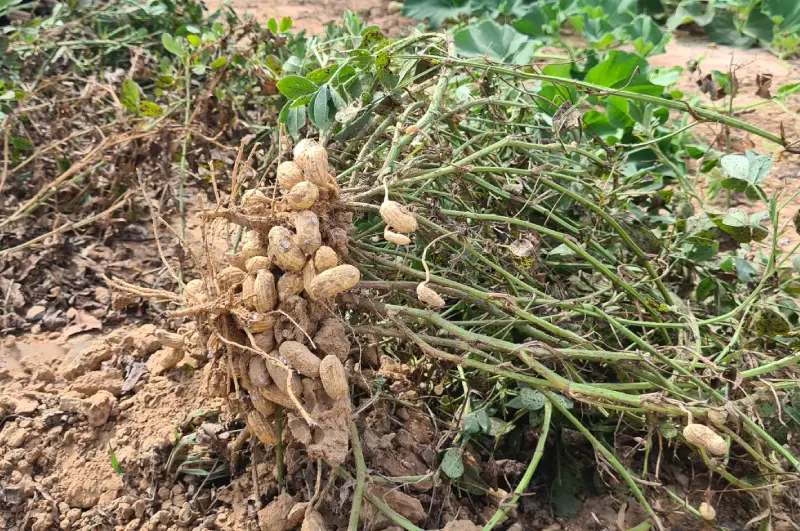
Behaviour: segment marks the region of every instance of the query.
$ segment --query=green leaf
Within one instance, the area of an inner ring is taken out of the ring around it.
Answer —
[[[159,117],[163,115],[163,109],[159,105],[154,102],[148,101],[143,101],[139,103],[139,109],[141,113],[145,116],[152,117]]]
[[[283,107],[279,115],[279,122],[287,125],[287,131],[293,138],[297,139],[299,134],[299,130],[305,125],[306,111],[305,105],[293,107],[291,101],[289,101]]]
[[[530,7],[528,13],[514,22],[513,21],[512,27],[521,33],[537,38],[541,38],[556,33],[558,23],[556,19],[557,15],[557,11],[552,6],[540,5],[537,4]]]
[[[332,126],[332,121],[330,116],[328,103],[330,99],[330,90],[327,85],[323,85],[318,91],[311,102],[309,109],[309,117],[314,124],[322,131],[327,131]]]
[[[623,26],[617,30],[616,35],[622,42],[631,41],[639,56],[646,56],[664,53],[665,48],[671,37],[669,33],[662,31],[654,21],[648,16],[640,15],[633,20],[630,24]]]
[[[280,79],[277,83],[278,90],[287,98],[291,100],[316,92],[319,88],[315,84],[303,77],[295,75],[291,75]]]
[[[774,22],[759,9],[751,9],[744,27],[743,32],[747,35],[755,38],[765,43],[769,43],[773,41],[774,35]]]
[[[281,33],[284,33],[288,31],[292,27],[293,23],[293,19],[290,17],[283,17],[281,20],[279,29]]]
[[[402,14],[407,17],[426,22],[432,27],[439,28],[446,19],[455,19],[464,14],[468,14],[471,10],[468,0],[404,0]]]
[[[574,402],[570,399],[562,395],[555,394],[553,397],[555,401],[560,403],[565,409],[572,409],[574,406]]]
[[[715,283],[714,279],[710,277],[705,277],[707,278],[702,279],[696,288],[695,295],[697,302],[701,302],[705,300],[711,293]]]
[[[270,31],[275,34],[278,34],[279,32],[278,22],[273,18],[270,18],[267,23],[267,26]]]
[[[116,474],[120,476],[124,475],[124,471],[119,463],[116,455],[109,441],[108,446],[110,459],[112,468]]]
[[[571,466],[564,466],[560,468],[559,473],[551,485],[550,492],[550,500],[555,510],[556,515],[563,518],[570,518],[577,515],[583,503],[577,497],[583,490],[579,475]]]
[[[222,67],[226,65],[228,60],[224,57],[219,57],[210,64],[211,69],[217,69]]]
[[[614,88],[623,88],[628,91],[659,96],[663,93],[663,88],[649,81],[649,66],[646,60],[633,53],[615,50],[608,53],[606,59],[589,70],[586,75],[585,81],[602,86]]]
[[[486,20],[477,24],[471,25],[453,35],[457,52],[464,57],[485,57],[491,61],[499,63],[526,64],[532,59],[536,43],[538,42],[520,33],[509,26],[500,25],[490,20]]]
[[[765,308],[761,312],[756,323],[756,329],[759,335],[772,338],[782,335],[788,334],[791,330],[789,323],[785,320],[781,314],[771,309]]]
[[[13,90],[9,90],[4,93],[0,94],[0,101],[10,101],[15,99],[15,91]]]
[[[756,271],[753,267],[747,260],[737,257],[735,257],[734,260],[735,267],[738,278],[743,282],[750,283],[755,279]]]
[[[772,168],[773,163],[770,155],[761,155],[754,151],[748,150],[744,155],[732,154],[723,156],[721,160],[722,167],[724,171],[729,178],[740,180],[752,185],[757,185],[764,181],[768,176]]]
[[[676,426],[672,423],[667,421],[663,421],[659,426],[659,430],[661,434],[664,438],[669,439],[675,438],[678,434],[678,430]]]
[[[183,47],[180,42],[168,33],[162,33],[162,44],[167,51],[179,57],[183,57],[185,54]]]
[[[716,43],[735,47],[746,48],[751,47],[755,42],[754,38],[740,33],[736,25],[734,12],[730,11],[721,11],[716,13],[712,21],[705,28],[709,39]]]
[[[186,35],[186,39],[188,40],[189,44],[195,47],[199,47],[202,43],[202,40],[197,35],[189,34],[190,35]]]
[[[448,449],[445,453],[442,462],[442,469],[450,479],[458,479],[464,474],[464,466],[462,458],[462,451],[459,449]]]
[[[463,423],[463,432],[467,435],[476,435],[482,433],[488,433],[491,427],[491,423],[488,414],[484,408],[480,410],[474,411],[465,416]]]
[[[800,3],[795,0],[763,0],[761,7],[761,11],[772,19],[778,25],[780,29],[792,32],[796,32],[800,31]]]
[[[140,88],[136,82],[131,79],[125,79],[122,84],[122,95],[121,102],[126,108],[132,112],[136,112],[138,110],[140,101]]]
[[[529,410],[534,411],[543,408],[547,400],[543,394],[539,392],[526,387],[521,387],[519,394],[520,402],[523,407]]]
[[[11,135],[8,138],[9,142],[12,146],[18,150],[23,151],[33,151],[34,147],[31,141],[30,142],[27,138]]]
[[[305,76],[306,79],[318,85],[328,82],[333,75],[338,70],[339,66],[334,64],[328,66],[322,67],[311,72]]]
[[[694,22],[699,26],[706,26],[713,20],[715,12],[714,3],[701,2],[700,0],[682,0],[675,11],[669,18],[666,25],[668,30],[673,31],[682,25]]]

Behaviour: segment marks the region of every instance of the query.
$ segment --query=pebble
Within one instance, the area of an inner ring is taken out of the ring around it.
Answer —
[[[43,306],[38,305],[30,307],[26,314],[26,320],[33,322],[33,321],[37,321],[41,320],[45,313],[47,309]]]

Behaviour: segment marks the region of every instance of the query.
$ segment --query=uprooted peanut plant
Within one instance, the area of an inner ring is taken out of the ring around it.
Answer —
[[[163,118],[146,119],[141,94],[171,102],[163,87],[127,86],[139,129],[159,127],[182,138],[178,155],[182,194],[187,165],[209,168],[194,185],[216,200],[201,212],[202,244],[182,243],[189,267],[168,268],[175,291],[108,279],[114,291],[170,304],[169,319],[193,322],[210,361],[202,372],[210,394],[227,398],[227,420],[244,424],[235,447],[249,440],[268,449],[256,458],[275,463],[273,476],[283,493],[262,511],[262,529],[290,523],[317,530],[344,513],[355,531],[373,506],[394,524],[410,530],[447,525],[435,511],[411,521],[371,486],[407,487],[412,493],[442,489],[475,509],[468,516],[487,530],[519,520],[523,495],[544,484],[558,514],[573,514],[585,483],[636,501],[650,527],[665,529],[665,499],[699,521],[716,521],[725,489],[735,490],[754,516],[777,512],[800,467],[796,437],[800,428],[800,400],[796,374],[800,283],[793,251],[778,246],[793,197],[769,196],[760,184],[770,177],[771,157],[757,153],[722,154],[693,135],[693,127],[703,122],[746,132],[794,153],[793,140],[683,99],[635,53],[615,51],[567,63],[507,67],[483,58],[460,58],[446,33],[418,33],[392,41],[351,15],[344,24],[278,58],[276,32],[265,33],[248,60],[220,61],[212,40],[169,35],[163,44],[179,60],[162,66],[161,86],[185,74],[187,99],[171,101],[185,112],[182,128],[167,129]],[[435,466],[416,476],[395,476],[375,470],[362,451],[366,414],[378,405],[405,408],[427,416],[437,427]],[[231,89],[261,59],[265,106],[270,105],[282,127],[261,129],[246,120],[263,112]],[[189,146],[224,143],[196,119],[225,102],[221,129],[237,140],[235,164],[217,164]],[[525,464],[513,484],[486,481],[487,463],[507,459]],[[302,490],[288,478],[286,455],[317,470],[317,484]],[[700,178],[714,183],[715,192],[757,207],[717,209],[698,185]],[[703,479],[702,492],[675,491],[675,471],[683,467]],[[332,485],[353,489],[346,508],[331,503]],[[221,69],[200,85],[205,90],[192,100],[191,73],[206,77],[208,69]],[[215,251],[230,226],[237,235],[223,259]],[[162,345],[179,348],[184,340],[162,334]],[[259,137],[234,135],[241,126]]]

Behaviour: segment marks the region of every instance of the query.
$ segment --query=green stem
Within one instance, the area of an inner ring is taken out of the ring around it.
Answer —
[[[514,495],[510,501],[499,508],[483,528],[482,531],[491,531],[517,503],[520,497],[526,490],[543,455],[551,421],[552,409],[552,403],[546,402],[544,408],[544,415],[541,433],[538,440],[536,448],[526,471],[514,492]]]

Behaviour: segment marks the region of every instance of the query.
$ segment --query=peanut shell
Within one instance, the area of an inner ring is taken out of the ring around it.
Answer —
[[[360,281],[360,273],[357,268],[348,264],[333,267],[319,274],[311,281],[309,290],[307,290],[310,296],[315,299],[320,300],[331,298],[352,288]]]
[[[301,531],[328,531],[324,519],[320,513],[316,511],[312,511],[306,514],[301,527]]]
[[[278,165],[276,174],[277,176],[277,182],[280,188],[287,191],[292,189],[297,184],[304,180],[304,176],[302,171],[296,163],[291,161],[284,161]]]
[[[310,208],[317,200],[319,196],[319,188],[314,184],[306,180],[295,185],[287,194],[285,198],[287,204],[290,210],[298,211]]]
[[[303,288],[308,292],[310,289],[311,283],[316,276],[317,276],[317,272],[313,260],[308,260],[302,271],[303,284]]]
[[[257,356],[252,356],[249,361],[248,368],[248,376],[251,383],[254,388],[258,388],[265,387],[271,384],[272,380],[268,372],[264,358]]]
[[[314,256],[314,265],[317,273],[330,269],[338,265],[338,257],[335,251],[331,247],[322,245],[317,251]]]
[[[432,289],[427,286],[427,282],[423,282],[418,285],[416,290],[418,299],[429,307],[436,309],[444,307],[445,303],[444,299]]]
[[[228,266],[217,273],[217,281],[219,284],[220,288],[223,292],[227,291],[231,288],[242,283],[246,276],[245,272],[238,268],[233,266]]]
[[[200,279],[194,279],[188,282],[187,282],[184,288],[184,296],[190,304],[203,304],[208,302],[208,298],[203,281]]]
[[[273,383],[273,384],[266,387],[257,389],[256,391],[263,399],[282,406],[289,409],[295,409],[296,407],[294,403],[288,395]]]
[[[287,369],[283,368],[275,361],[271,359],[266,359],[265,361],[266,367],[270,376],[275,384],[282,392],[286,393],[286,379]],[[302,384],[300,376],[296,374],[292,374],[291,384],[293,393],[298,397],[302,392]],[[278,351],[273,351],[272,356],[277,357],[278,355]]]
[[[328,355],[319,363],[319,374],[324,390],[332,399],[337,400],[344,399],[347,395],[348,385],[345,371],[341,361],[337,357],[332,355]]]
[[[295,220],[296,237],[296,241],[301,250],[307,255],[313,255],[320,247],[322,243],[322,237],[320,231],[320,224],[318,216],[313,212],[309,210],[304,210],[297,213]]]
[[[270,271],[263,269],[257,272],[255,278],[253,288],[254,296],[254,307],[259,312],[267,312],[272,311],[277,303],[277,293],[274,276]]]
[[[401,233],[411,233],[417,230],[418,225],[415,217],[403,206],[395,201],[385,200],[382,204],[379,212],[386,224],[396,232]]]
[[[164,354],[159,361],[159,363],[163,369],[171,369],[178,365],[184,356],[184,352],[182,349],[170,347],[164,347]]]
[[[254,256],[246,261],[246,269],[248,273],[253,273],[259,270],[264,269],[269,269],[271,266],[271,260],[266,256],[266,252],[264,256]]]
[[[328,155],[326,149],[315,143],[306,146],[295,158],[295,162],[303,172],[305,180],[310,182],[322,188],[327,188],[329,183],[328,176]]]
[[[240,201],[240,205],[242,209],[249,213],[258,215],[266,213],[266,211],[269,200],[264,193],[256,189],[252,189],[244,192]]]
[[[262,333],[254,334],[253,338],[255,343],[253,346],[261,350],[266,354],[274,350],[275,346],[275,341],[274,336],[271,332]]]
[[[250,315],[246,325],[251,332],[255,334],[266,332],[273,329],[278,319],[273,315],[254,313]]]
[[[306,261],[304,253],[297,244],[295,240],[295,235],[290,230],[280,226],[275,226],[269,232],[269,251],[276,265],[285,271],[301,271]]]
[[[278,442],[277,436],[271,422],[262,413],[257,410],[253,410],[248,413],[247,418],[247,423],[254,435],[263,443],[269,446],[275,446]]]
[[[727,454],[728,446],[726,441],[712,429],[704,425],[698,424],[689,424],[683,429],[683,433],[685,440],[694,446],[707,450],[710,454],[719,456]]]
[[[716,512],[714,508],[709,504],[703,501],[699,508],[699,512],[702,518],[707,521],[713,521],[716,517]]]
[[[155,339],[160,345],[177,349],[182,349],[184,345],[185,339],[181,334],[174,333],[161,329],[157,329],[155,332]]]
[[[311,139],[302,139],[294,146],[293,151],[293,158],[297,159],[298,158],[302,157],[305,150],[312,146],[317,144],[315,140]]]
[[[264,398],[262,394],[257,390],[251,390],[250,395],[251,402],[254,408],[261,413],[266,416],[270,416],[274,415],[276,409],[276,405],[275,403]]]
[[[315,378],[320,376],[320,366],[321,360],[304,345],[296,341],[285,341],[280,345],[279,350],[280,355],[288,361],[290,366],[305,376]]]
[[[302,274],[294,272],[288,272],[281,276],[277,283],[278,298],[281,302],[300,294],[304,288]]]
[[[242,299],[244,303],[246,308],[251,309],[255,309],[255,292],[254,288],[255,282],[255,274],[248,274],[245,279],[242,283]]]
[[[409,237],[399,233],[391,231],[389,227],[387,226],[384,231],[383,235],[385,240],[391,243],[399,245],[408,245],[411,243],[411,239]]]

